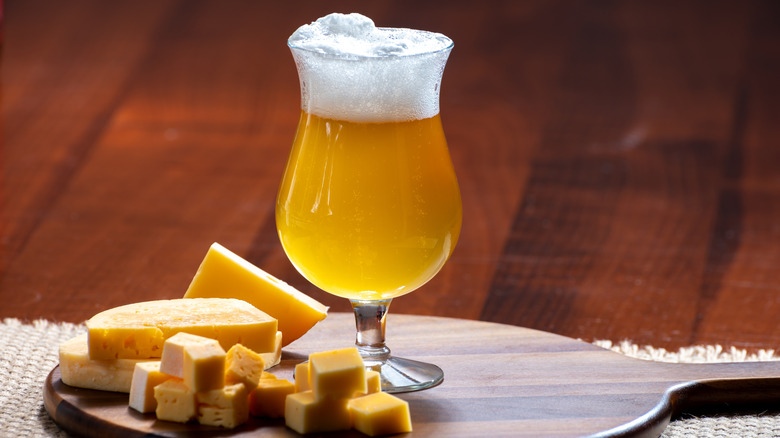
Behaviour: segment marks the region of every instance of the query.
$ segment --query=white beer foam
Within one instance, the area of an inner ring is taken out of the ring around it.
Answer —
[[[359,14],[331,14],[301,27],[287,40],[297,64],[301,87],[302,107],[308,113],[335,119],[363,122],[397,121],[421,119],[435,116],[439,111],[439,93],[442,72],[453,43],[444,35],[432,32],[394,28],[377,28],[371,19]]]

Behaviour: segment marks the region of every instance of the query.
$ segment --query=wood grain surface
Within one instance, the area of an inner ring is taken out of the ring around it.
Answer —
[[[445,33],[456,42],[442,82],[441,113],[466,208],[462,237],[444,270],[421,290],[395,301],[392,312],[454,317],[514,324],[578,338],[622,340],[668,348],[704,343],[752,349],[780,347],[780,122],[780,3],[773,1],[503,1],[457,2],[381,1],[283,2],[183,0],[98,1],[5,0],[3,17],[2,78],[2,139],[0,183],[0,317],[39,318],[79,322],[104,309],[129,302],[182,296],[209,245],[216,241],[338,310],[348,310],[348,304],[311,287],[288,262],[277,239],[272,208],[296,126],[300,102],[297,74],[285,40],[300,25],[333,11],[365,13],[382,26],[421,28]]]
[[[446,376],[442,384],[428,390],[397,395],[409,402],[415,436],[433,437],[518,436],[539,437],[594,436],[659,436],[673,414],[705,408],[731,411],[749,406],[764,411],[780,403],[780,362],[766,362],[715,364],[681,364],[659,363],[630,358],[583,342],[544,332],[507,325],[447,318],[397,315],[389,317],[390,347],[400,356],[431,361],[441,366]],[[112,436],[133,437],[164,436],[223,436],[226,432],[217,428],[156,421],[153,414],[141,415],[127,408],[127,395],[68,387],[59,380],[59,370],[55,369],[47,380],[44,392],[46,409],[61,427],[94,437]],[[345,347],[353,342],[353,316],[335,312],[309,333],[286,348],[280,365],[270,370],[278,377],[292,379],[293,367],[312,352]],[[250,423],[232,432],[237,436],[293,437],[298,435],[284,427],[283,421],[253,419]]]

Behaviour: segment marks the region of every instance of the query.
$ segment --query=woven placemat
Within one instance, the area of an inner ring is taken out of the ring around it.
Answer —
[[[50,418],[43,405],[42,388],[47,375],[58,362],[57,348],[60,343],[86,331],[83,325],[37,321],[29,324],[13,319],[5,319],[0,326],[0,437],[69,437]],[[727,415],[714,417],[689,418],[672,421],[662,436],[668,438],[695,437],[738,438],[761,438],[780,437],[780,414],[764,415]],[[642,347],[626,342],[616,344],[606,341],[597,341],[597,345],[634,357],[670,362],[718,362],[760,360],[779,360],[773,351],[763,351],[750,355],[744,351],[736,349],[725,350],[717,346],[693,347],[674,352],[648,347]]]

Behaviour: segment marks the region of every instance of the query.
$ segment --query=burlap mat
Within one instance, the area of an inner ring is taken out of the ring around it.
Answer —
[[[5,319],[0,327],[0,437],[69,437],[51,419],[43,406],[42,389],[46,376],[58,362],[57,347],[60,343],[86,331],[83,325],[37,321],[32,324],[24,324],[14,319]],[[780,415],[735,415],[675,420],[671,423],[662,436],[669,438],[685,437],[752,438],[780,437]],[[615,345],[603,341],[596,344],[631,356],[671,362],[701,362],[763,360],[778,360],[773,351],[764,351],[749,357],[744,351],[734,349],[724,350],[718,347],[696,347],[673,352],[647,347],[641,348],[627,342]]]

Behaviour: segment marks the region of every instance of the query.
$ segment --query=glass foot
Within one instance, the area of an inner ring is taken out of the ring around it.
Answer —
[[[396,393],[416,391],[426,389],[437,385],[443,381],[443,371],[437,366],[433,364],[391,356],[383,362],[373,364],[367,363],[365,368],[380,372],[382,391],[390,393]]]

